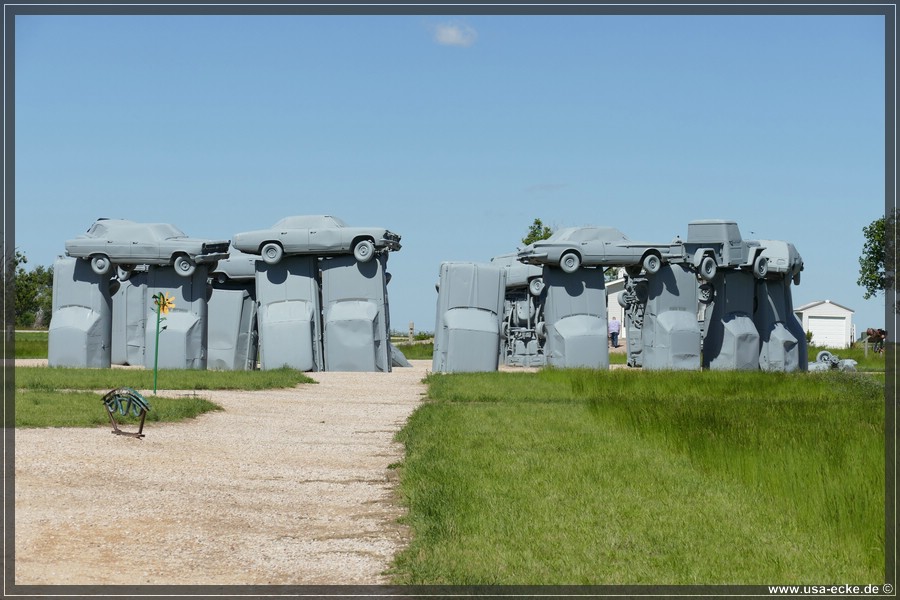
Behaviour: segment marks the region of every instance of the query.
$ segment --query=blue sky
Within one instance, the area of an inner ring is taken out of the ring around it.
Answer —
[[[884,213],[884,22],[881,16],[106,16],[20,16],[16,16],[16,244],[34,264],[50,265],[69,240],[101,216],[174,223],[192,236],[222,239],[298,214],[334,214],[357,226],[382,226],[402,234],[403,249],[389,258],[392,327],[433,331],[438,267],[445,260],[482,261],[516,249],[534,217],[552,226],[605,225],[617,227],[634,240],[665,241],[686,233],[689,220],[717,218],[737,220],[745,239],[791,240],[802,254],[806,269],[794,295],[795,306],[826,298],[855,310],[856,329],[884,325],[884,298],[866,301],[856,283],[863,227]]]

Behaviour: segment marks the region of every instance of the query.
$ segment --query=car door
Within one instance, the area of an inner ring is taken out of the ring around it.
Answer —
[[[315,251],[330,251],[332,252],[346,249],[342,239],[342,229],[326,222],[323,222],[309,229],[309,249]]]

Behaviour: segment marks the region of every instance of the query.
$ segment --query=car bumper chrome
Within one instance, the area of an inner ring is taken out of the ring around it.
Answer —
[[[205,264],[227,259],[229,257],[229,253],[225,252],[215,252],[213,253],[196,255],[194,258],[195,263],[200,264]]]

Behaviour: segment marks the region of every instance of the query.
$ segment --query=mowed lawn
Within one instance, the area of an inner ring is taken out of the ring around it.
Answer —
[[[413,535],[411,545],[397,557],[393,571],[394,582],[409,584],[753,584],[884,581],[884,380],[860,373],[793,374],[700,372],[568,371],[550,369],[535,373],[438,374],[427,377],[430,400],[416,411],[398,437],[407,446],[406,458],[398,468]]]

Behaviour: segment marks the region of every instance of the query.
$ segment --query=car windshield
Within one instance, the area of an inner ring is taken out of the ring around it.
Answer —
[[[337,217],[326,215],[316,215],[312,216],[297,216],[287,217],[274,224],[272,228],[297,229],[319,229],[324,228],[347,227],[346,223]]]
[[[97,237],[103,237],[107,232],[107,227],[104,223],[96,222],[87,232],[88,234]]]

